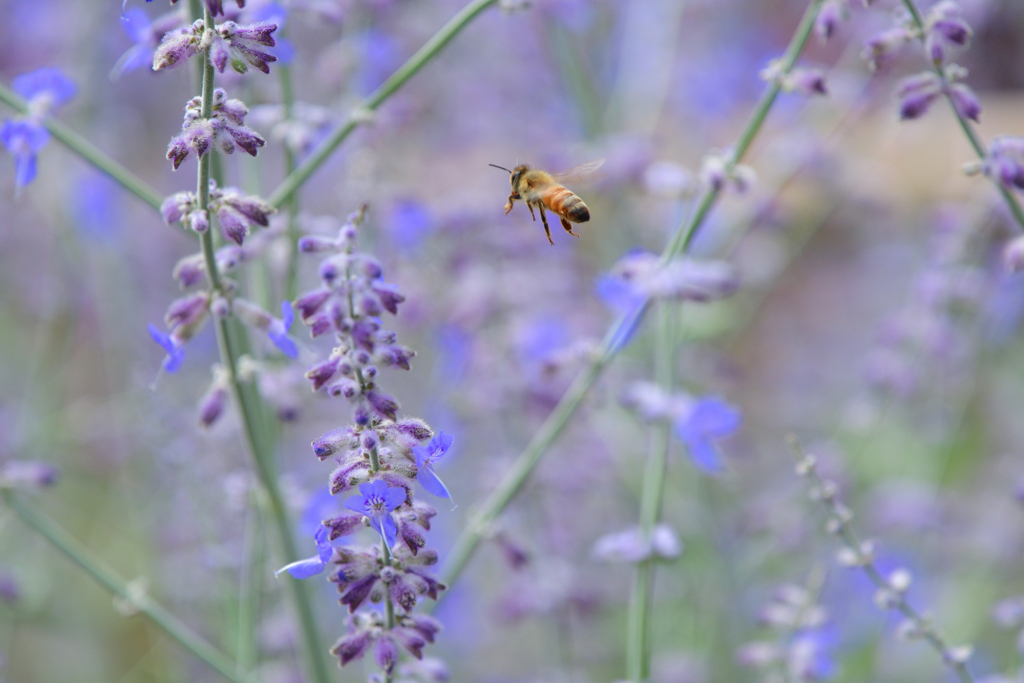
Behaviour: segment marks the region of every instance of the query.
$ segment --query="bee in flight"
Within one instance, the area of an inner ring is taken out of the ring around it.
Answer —
[[[601,159],[580,164],[562,173],[553,174],[537,169],[532,169],[526,165],[520,165],[511,170],[493,164],[489,165],[510,173],[511,193],[504,208],[506,216],[511,210],[515,200],[521,200],[525,202],[535,222],[536,217],[533,211],[534,206],[539,210],[547,238],[550,244],[554,245],[545,213],[545,207],[559,216],[562,227],[570,234],[579,237],[577,233],[573,232],[570,222],[581,223],[589,221],[590,213],[585,203],[575,194],[562,185],[557,181],[568,179],[581,179],[597,170],[605,161]]]

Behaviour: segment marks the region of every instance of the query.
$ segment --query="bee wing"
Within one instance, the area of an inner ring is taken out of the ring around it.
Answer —
[[[582,180],[591,175],[595,172],[605,163],[605,159],[598,159],[579,164],[561,173],[553,174],[553,178],[558,181],[567,180]]]

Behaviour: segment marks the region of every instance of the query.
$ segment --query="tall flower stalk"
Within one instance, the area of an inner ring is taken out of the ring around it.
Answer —
[[[382,327],[381,313],[398,314],[398,307],[405,299],[394,286],[383,281],[383,269],[374,256],[357,250],[357,230],[363,219],[365,208],[351,215],[335,236],[309,235],[299,240],[299,252],[326,254],[318,269],[322,286],[300,296],[294,304],[315,338],[332,332],[336,344],[325,359],[315,362],[306,373],[314,388],[351,405],[352,423],[324,434],[313,442],[313,452],[321,461],[331,459],[337,464],[328,481],[331,495],[347,494],[342,515],[324,520],[316,535],[318,554],[282,568],[298,580],[311,577],[336,564],[327,577],[338,585],[339,603],[349,609],[348,631],[331,648],[341,667],[372,650],[384,681],[390,682],[397,673],[400,647],[419,660],[440,629],[440,623],[415,609],[422,595],[436,600],[445,586],[432,577],[429,568],[437,562],[437,552],[427,548],[425,534],[436,511],[416,496],[414,483],[436,497],[451,499],[451,495],[434,470],[434,464],[452,448],[453,436],[434,433],[422,419],[398,417],[399,402],[380,387],[379,370],[382,366],[408,370],[415,352],[397,343],[396,334]],[[380,536],[376,545],[333,547],[330,542],[358,531],[364,525]],[[367,607],[367,603],[381,603],[382,611]]]

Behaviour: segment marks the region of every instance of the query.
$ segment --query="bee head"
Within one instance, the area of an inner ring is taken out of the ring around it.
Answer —
[[[505,171],[510,173],[510,181],[511,187],[514,193],[523,173],[530,169],[526,164],[516,166],[513,170],[512,170],[493,164],[488,164],[491,166]]]

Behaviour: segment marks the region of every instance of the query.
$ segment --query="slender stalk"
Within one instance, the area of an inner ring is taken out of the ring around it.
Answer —
[[[261,486],[260,498],[265,513],[272,520],[280,555],[287,563],[298,558],[291,522],[278,485],[273,456],[273,444],[261,436],[257,416],[262,405],[254,394],[248,395],[237,373],[238,354],[231,342],[227,319],[215,316],[216,335],[222,363],[227,371],[233,397],[242,421],[242,429],[248,450],[252,456]],[[326,683],[330,680],[325,660],[321,654],[322,646],[306,585],[302,581],[286,580],[302,635],[301,642],[307,675],[318,683]],[[202,234],[201,245],[213,297],[221,293],[221,280],[217,268],[211,228]],[[214,68],[207,51],[203,55],[202,103],[201,116],[206,119],[211,117],[214,86]],[[200,158],[198,167],[197,193],[200,206],[208,206],[211,152]],[[204,20],[208,27],[214,24],[208,8],[204,7]]]
[[[943,87],[943,94],[964,135],[979,159],[984,160],[987,155],[984,144],[969,120],[962,116],[956,107],[947,87]],[[1000,193],[1021,229],[1024,230],[1024,210],[1015,195],[996,180],[991,179]],[[920,34],[920,38],[924,41],[925,24],[919,10],[912,0],[902,0],[903,4],[910,14]],[[949,85],[941,65],[933,62],[931,66],[944,85]]]
[[[627,619],[626,664],[627,680],[640,683],[648,678],[650,671],[651,646],[650,641],[650,615],[654,568],[653,557],[636,565]],[[660,424],[653,428],[650,453],[647,460],[642,487],[639,523],[640,533],[644,540],[649,541],[660,515],[664,493],[664,485],[670,441],[670,425]],[[658,329],[655,343],[654,374],[663,391],[671,393],[674,382],[674,312],[668,303],[659,306]]]
[[[203,661],[227,679],[236,683],[248,683],[251,679],[236,670],[236,664],[216,648],[204,640],[162,606],[145,594],[139,594],[112,570],[107,567],[76,539],[50,519],[35,509],[10,490],[0,489],[0,499],[28,526],[48,541],[59,551],[92,578],[115,596],[145,616],[172,639],[196,657]]]
[[[918,636],[935,650],[961,683],[974,683],[975,679],[967,665],[964,657],[957,656],[945,639],[935,628],[930,618],[917,611],[906,599],[905,590],[898,589],[880,572],[868,547],[859,537],[851,524],[852,514],[835,496],[835,484],[822,478],[818,471],[815,458],[805,453],[797,437],[791,433],[786,440],[796,460],[798,474],[807,478],[813,487],[815,498],[825,509],[829,517],[830,532],[839,538],[847,548],[852,558],[851,566],[860,568],[879,591],[883,591],[893,609],[901,614],[915,626]]]
[[[163,196],[126,168],[100,150],[87,140],[68,127],[51,117],[44,117],[40,122],[54,138],[92,165],[107,175],[129,192],[153,208],[159,210],[163,200]],[[28,103],[5,84],[0,83],[0,101],[21,114],[29,114]]]
[[[620,317],[610,329],[588,365],[578,374],[573,383],[492,493],[477,505],[474,512],[450,553],[441,579],[450,586],[461,572],[481,541],[490,534],[494,521],[523,486],[542,456],[557,439],[603,370],[622,346],[619,342],[634,326],[638,325],[649,303],[637,311]],[[708,213],[720,195],[720,190],[709,189],[702,195],[697,208],[686,222],[678,228],[662,253],[662,260],[667,261],[685,251]],[[776,82],[767,86],[743,131],[727,165],[730,171],[745,155],[760,129],[780,90]],[[816,14],[823,0],[812,0],[783,57],[781,74],[789,73],[810,38]]]
[[[286,274],[284,296],[285,300],[292,301],[297,297],[298,250],[297,246],[300,236],[298,222],[299,197],[297,188],[284,202],[287,213],[287,229],[289,252]],[[282,98],[282,102],[285,121],[290,123],[294,116],[294,91],[290,66],[282,65],[278,69]],[[295,171],[296,165],[295,154],[286,140],[283,147],[286,177]]]
[[[499,0],[473,0],[461,10],[369,96],[361,108],[354,112],[291,173],[281,183],[269,196],[269,202],[278,208],[308,180],[354,130],[361,123],[367,120],[367,113],[375,111],[378,107],[407,82],[424,66],[441,52],[444,47],[475,18],[487,8],[495,4]]]

